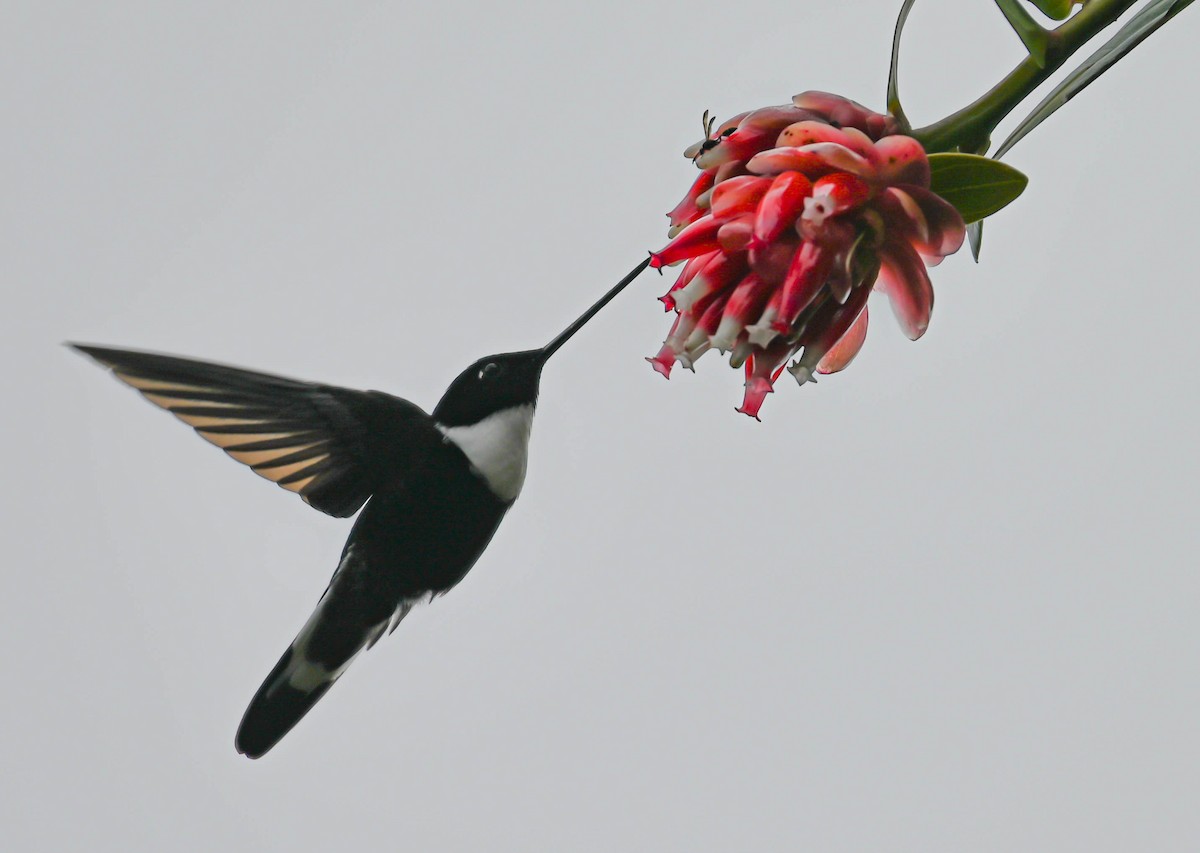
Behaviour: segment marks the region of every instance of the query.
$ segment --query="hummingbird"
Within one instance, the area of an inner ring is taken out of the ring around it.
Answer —
[[[256,760],[277,744],[333,685],[360,653],[392,631],[417,604],[428,602],[455,587],[478,560],[522,489],[541,373],[548,359],[648,266],[648,260],[639,265],[544,348],[489,356],[476,361],[453,380],[430,414],[408,400],[377,391],[358,391],[181,357],[73,343],[67,345],[84,354],[259,475],[300,496],[310,507],[339,518],[358,514],[331,579],[314,610],[249,703],[234,740],[238,752]]]

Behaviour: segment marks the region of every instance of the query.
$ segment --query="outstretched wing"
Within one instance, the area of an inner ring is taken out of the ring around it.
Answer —
[[[420,449],[439,436],[430,416],[412,403],[380,392],[360,392],[178,357],[86,345],[70,345],[110,369],[119,380],[139,391],[148,400],[194,428],[199,435],[263,477],[300,496],[312,507],[339,518],[353,515],[378,488],[404,475],[406,469],[419,461]]]

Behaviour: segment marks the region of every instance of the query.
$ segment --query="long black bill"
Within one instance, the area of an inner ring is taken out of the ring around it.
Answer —
[[[546,360],[598,313],[602,308],[616,296],[647,268],[650,262],[649,257],[638,265],[573,323],[542,349],[542,361]]]

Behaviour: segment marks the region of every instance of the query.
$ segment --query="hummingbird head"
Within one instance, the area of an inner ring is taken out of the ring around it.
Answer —
[[[591,319],[596,313],[650,265],[648,257],[574,322],[545,346],[539,349],[489,356],[478,360],[460,374],[450,385],[431,414],[439,424],[450,428],[472,426],[494,415],[517,407],[528,406],[532,410],[536,405],[542,368],[550,357]]]
[[[548,355],[543,349],[493,355],[479,359],[455,378],[431,414],[437,422],[447,427],[468,426],[475,424],[494,414],[516,407],[536,405],[542,368]]]

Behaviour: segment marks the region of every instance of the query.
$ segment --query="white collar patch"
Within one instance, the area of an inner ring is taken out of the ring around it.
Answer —
[[[527,465],[528,447],[534,410],[532,405],[513,407],[491,415],[477,423],[469,426],[447,427],[438,424],[438,429],[466,455],[474,471],[482,477],[496,497],[505,502],[515,500],[523,486]]]

